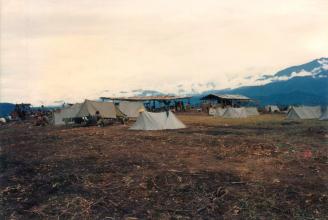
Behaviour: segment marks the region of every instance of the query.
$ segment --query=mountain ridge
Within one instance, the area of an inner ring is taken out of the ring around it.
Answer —
[[[288,67],[279,71],[272,75],[263,75],[253,81],[266,81],[262,84],[256,85],[243,86],[231,89],[230,88],[222,89],[210,89],[200,92],[191,90],[189,93],[182,83],[178,85],[179,89],[177,95],[189,95],[198,97],[211,93],[220,93],[239,94],[248,96],[251,98],[259,101],[261,105],[272,104],[282,104],[286,105],[291,104],[316,105],[319,104],[328,105],[328,58],[322,57],[323,58],[316,59],[304,64]],[[132,94],[136,96],[141,95],[163,95],[164,93],[153,90],[152,89],[150,94],[146,92],[151,90],[138,90],[138,94]],[[214,82],[208,82],[205,86],[214,87]],[[203,86],[203,84],[198,83],[198,86]],[[250,80],[253,77],[249,77]]]
[[[260,75],[254,75],[242,78],[250,81],[246,81],[245,86],[241,86],[234,88],[216,89],[216,82],[181,84],[176,85],[176,92],[169,93],[148,89],[136,89],[129,91],[121,91],[117,93],[113,93],[108,90],[105,90],[99,93],[99,96],[143,96],[166,95],[179,95],[194,96],[193,100],[198,101],[200,97],[210,93],[220,93],[239,94],[247,96],[253,99],[258,100],[261,105],[272,104],[282,104],[286,105],[291,104],[316,105],[319,104],[324,105],[328,105],[328,57],[323,57],[300,65],[296,65],[282,69],[271,75],[264,74]],[[0,110],[3,108],[0,102]],[[65,102],[61,100],[60,102]]]

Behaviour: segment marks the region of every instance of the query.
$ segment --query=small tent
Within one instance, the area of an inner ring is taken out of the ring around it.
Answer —
[[[73,105],[72,105],[58,111],[54,112],[54,124],[57,125],[64,125],[68,118],[69,119],[74,118],[80,110],[82,104],[78,103]]]
[[[245,109],[248,117],[249,116],[258,116],[259,114],[259,113],[256,107],[247,107]]]
[[[279,110],[278,106],[274,105],[267,105],[265,108],[267,112],[271,112],[272,113],[276,112],[280,112],[280,108]]]
[[[224,112],[223,117],[224,118],[246,118],[248,116],[246,111],[245,108],[226,108],[228,109]]]
[[[212,108],[209,108],[209,114],[210,116],[214,116],[216,113],[216,109],[214,107],[210,107]]]
[[[328,107],[327,107],[320,117],[319,121],[320,120],[328,120]]]
[[[126,115],[127,117],[132,118],[137,118],[139,116],[139,112],[142,110],[145,110],[144,104],[142,102],[134,101],[123,101],[119,103],[119,107],[120,111]]]
[[[155,113],[144,111],[142,111],[137,119],[135,123],[130,129],[133,130],[157,130],[176,129],[181,129],[186,127],[171,111],[165,112]]]
[[[308,119],[318,119],[321,115],[321,107],[319,106],[304,106],[302,107],[292,107],[289,111],[287,115],[287,119],[291,120]]]
[[[215,109],[216,111],[214,115],[216,117],[222,117],[226,110],[225,108],[218,107]]]

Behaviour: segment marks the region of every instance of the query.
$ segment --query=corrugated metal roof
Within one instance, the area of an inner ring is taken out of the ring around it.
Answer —
[[[184,99],[188,99],[192,97],[190,96],[137,96],[135,97],[100,97],[100,99],[116,100],[123,101],[166,101],[173,100]]]
[[[203,97],[202,98],[202,99],[206,99],[212,96],[217,97],[221,99],[239,100],[251,100],[250,98],[243,95],[233,94],[209,94]]]

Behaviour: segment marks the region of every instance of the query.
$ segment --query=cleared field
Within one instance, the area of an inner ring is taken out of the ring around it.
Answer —
[[[269,126],[269,123],[274,124],[279,123],[283,121],[285,121],[286,115],[284,114],[265,114],[257,116],[245,118],[233,119],[218,117],[213,117],[206,115],[196,115],[180,114],[179,117],[183,122],[192,125],[197,125],[197,124],[206,126],[231,125],[242,125],[247,124],[251,125],[263,123],[267,123]]]
[[[158,131],[148,132],[128,130],[128,126],[118,125],[101,128],[95,127],[73,128],[35,127],[28,124],[13,124],[0,127],[1,161],[1,209],[2,217],[13,218],[33,218],[116,219],[132,217],[143,219],[177,219],[200,218],[233,219],[328,219],[328,213],[328,144],[328,123],[315,120],[292,122],[284,120],[284,115],[266,115],[245,119],[229,119],[213,118],[208,116],[183,114],[177,116],[188,125],[187,129],[171,131]]]

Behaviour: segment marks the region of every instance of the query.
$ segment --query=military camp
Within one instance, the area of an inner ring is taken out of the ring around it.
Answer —
[[[233,216],[228,209],[233,204],[241,204],[239,198],[247,198],[252,207],[245,212],[249,217],[249,211],[255,209],[256,204],[272,201],[277,202],[266,206],[276,216],[284,216],[275,211],[279,204],[285,204],[282,210],[294,209],[296,214],[303,211],[294,205],[310,196],[323,202],[309,202],[314,208],[324,204],[325,181],[317,177],[319,172],[326,179],[325,165],[327,125],[327,106],[310,106],[298,105],[292,106],[262,105],[258,100],[237,94],[216,94],[212,93],[198,98],[196,103],[194,97],[169,95],[120,97],[100,97],[94,100],[86,99],[76,103],[68,103],[54,108],[40,107],[36,108],[24,103],[15,105],[11,112],[0,119],[0,141],[5,152],[4,169],[5,180],[4,198],[11,202],[7,205],[20,211],[19,216],[35,217],[64,215],[72,217],[70,213],[80,213],[79,210],[89,210],[89,215],[98,218],[114,213],[120,217],[132,212],[139,203],[145,204],[138,212],[140,218],[149,216],[148,210],[157,215],[156,207],[164,207],[161,200],[169,210],[188,210],[182,216],[214,216],[223,211],[229,218]],[[218,198],[217,209],[197,212],[202,207],[212,205],[211,198]],[[291,187],[295,190],[297,197],[290,197],[290,192],[284,191]],[[320,188],[310,188],[314,184],[321,186]],[[292,178],[295,172],[303,174]],[[23,201],[9,200],[16,197]],[[10,213],[10,209],[5,209],[4,213]],[[126,207],[124,212],[118,207]],[[176,211],[166,211],[172,215]],[[260,191],[264,188],[269,191]],[[79,218],[85,218],[79,214]]]
[[[0,0],[0,220],[328,220],[328,0]]]

